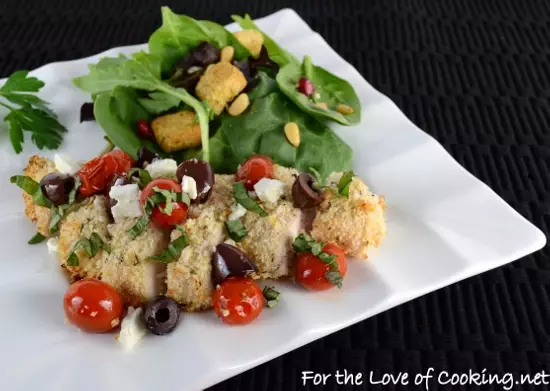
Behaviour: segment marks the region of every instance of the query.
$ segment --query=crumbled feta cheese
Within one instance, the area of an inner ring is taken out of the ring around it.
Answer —
[[[59,240],[57,237],[53,237],[47,240],[47,246],[49,253],[54,255],[58,254],[59,250]]]
[[[110,188],[109,196],[118,202],[111,209],[114,220],[125,217],[138,217],[142,216],[142,211],[139,199],[139,188],[137,184],[128,184],[126,185],[114,186]]]
[[[177,169],[177,162],[172,159],[163,159],[154,161],[147,166],[146,169],[150,174],[152,178],[167,177],[175,177]]]
[[[196,182],[194,178],[189,176],[184,175],[181,182],[182,186],[182,191],[187,193],[188,194],[190,199],[196,199],[198,194],[197,195],[197,191]]]
[[[282,195],[284,191],[284,183],[278,180],[274,179],[263,178],[254,185],[254,189],[257,196],[262,202],[276,203]]]
[[[54,157],[54,162],[57,170],[64,174],[70,175],[74,175],[80,168],[80,164],[67,155],[55,154]]]
[[[231,209],[231,213],[228,218],[230,221],[239,219],[245,215],[247,210],[240,204],[237,203],[232,205]]]
[[[122,321],[121,328],[118,339],[118,342],[122,345],[125,350],[131,350],[147,333],[147,329],[144,322],[141,308],[137,308],[129,307],[127,314]]]

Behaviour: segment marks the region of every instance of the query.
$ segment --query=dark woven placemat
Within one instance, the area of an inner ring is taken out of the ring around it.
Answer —
[[[140,1],[122,0],[68,1],[53,0],[43,1],[1,0],[0,5],[0,78],[19,68],[31,69],[49,62],[79,58],[116,46],[145,42],[153,29],[160,23],[159,6],[165,4],[196,17],[227,23],[232,12],[262,16],[284,7],[292,7],[344,57],[356,67],[375,88],[390,96],[413,122],[437,139],[464,166],[492,188],[518,211],[548,234],[550,225],[550,2],[545,0],[395,0],[223,1],[219,0],[181,1]],[[496,373],[550,371],[550,250],[546,249],[509,265],[440,290],[324,338],[218,385],[212,390],[301,390],[300,377],[302,370],[332,373],[337,369],[368,373],[399,372],[420,373],[429,367],[454,372],[486,369]],[[433,382],[430,389],[443,389]],[[337,389],[331,382],[325,389]],[[366,384],[352,389],[368,389]],[[502,389],[501,385],[482,389]]]

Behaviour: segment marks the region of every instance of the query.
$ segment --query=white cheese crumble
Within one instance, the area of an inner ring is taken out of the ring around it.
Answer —
[[[47,246],[49,253],[54,255],[58,254],[59,250],[59,240],[57,237],[53,237],[47,240]]]
[[[247,210],[240,204],[236,203],[232,205],[230,215],[228,216],[228,220],[232,221],[233,220],[237,220],[244,216],[245,215]]]
[[[111,211],[115,220],[125,217],[138,217],[142,216],[142,211],[139,198],[139,188],[137,184],[126,184],[128,185],[115,186],[111,187],[109,195],[112,199],[117,201],[116,205],[111,208]]]
[[[167,177],[176,177],[177,166],[178,166],[176,161],[172,159],[162,159],[154,161],[148,165],[147,165],[146,169],[150,174],[152,178]]]
[[[137,308],[129,307],[127,315],[123,318],[119,335],[118,341],[125,350],[130,350],[139,343],[142,338],[148,333],[142,315],[142,308]]]
[[[194,178],[189,176],[184,175],[181,182],[182,186],[182,191],[187,193],[188,194],[190,199],[196,199],[198,195],[197,190],[196,182]]]
[[[274,179],[263,178],[254,185],[254,189],[257,196],[262,202],[276,203],[282,195],[284,191],[284,183],[278,180]]]
[[[54,160],[55,166],[58,171],[64,174],[70,175],[74,175],[80,168],[80,164],[67,155],[59,154],[54,154]]]

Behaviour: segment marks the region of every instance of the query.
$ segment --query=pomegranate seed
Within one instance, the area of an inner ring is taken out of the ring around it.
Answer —
[[[137,133],[139,137],[146,139],[152,139],[154,138],[154,134],[150,125],[146,120],[139,120],[137,123]]]
[[[303,77],[299,79],[298,86],[298,91],[308,97],[311,97],[315,91],[315,88],[312,82],[308,79],[304,77]]]

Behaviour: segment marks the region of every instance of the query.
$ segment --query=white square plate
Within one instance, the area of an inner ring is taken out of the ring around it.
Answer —
[[[27,141],[23,155],[14,154],[5,131],[0,135],[0,182],[4,190],[0,194],[0,247],[3,255],[0,260],[0,306],[3,315],[0,324],[0,389],[58,391],[78,386],[78,390],[195,390],[209,386],[314,340],[407,301],[471,276],[508,263],[543,247],[546,239],[542,232],[523,218],[486,186],[457,164],[437,142],[412,124],[392,102],[373,88],[292,10],[283,10],[257,21],[259,25],[281,45],[299,57],[309,53],[315,62],[351,82],[362,101],[363,121],[354,128],[334,127],[335,131],[354,149],[354,169],[377,193],[386,195],[388,235],[381,248],[370,252],[370,261],[351,261],[343,289],[314,294],[288,283],[281,283],[282,299],[277,308],[265,311],[254,324],[244,327],[227,327],[217,320],[213,312],[183,315],[179,326],[171,335],[163,337],[148,336],[132,353],[124,353],[112,335],[92,335],[83,333],[65,323],[61,301],[67,284],[44,245],[29,246],[26,242],[34,233],[34,227],[26,220],[20,191],[8,181],[9,176],[20,172],[30,155],[39,152]],[[114,49],[86,59],[45,65],[32,73],[47,83],[40,95],[49,102],[69,131],[61,151],[79,159],[90,159],[104,147],[103,134],[95,123],[79,123],[79,106],[90,98],[72,85],[71,78],[87,73],[87,64],[97,62],[99,58],[144,49],[145,45]]]

